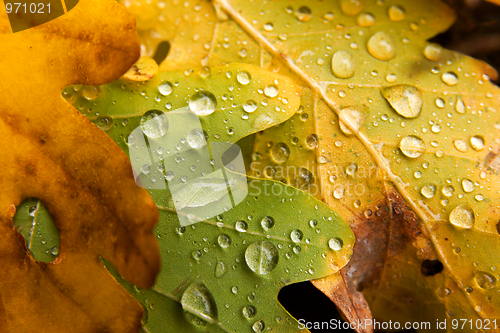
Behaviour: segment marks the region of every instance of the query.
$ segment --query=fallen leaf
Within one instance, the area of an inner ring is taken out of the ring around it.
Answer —
[[[1,244],[0,251],[4,270],[0,273],[1,301],[0,331],[5,332],[27,332],[37,328],[52,332],[87,332],[91,331],[132,332],[138,330],[143,311],[140,306],[108,273],[99,260],[101,256],[112,262],[126,279],[144,288],[153,285],[160,266],[157,243],[152,231],[159,215],[147,191],[136,186],[127,157],[110,139],[62,98],[59,92],[68,84],[102,84],[115,79],[129,68],[139,56],[133,17],[113,1],[81,0],[71,11],[45,24],[13,34],[9,28],[4,5],[0,6],[0,70],[2,77],[0,84],[0,130],[4,139],[0,142],[4,174],[0,178],[2,189],[0,196]],[[59,254],[52,263],[36,261],[30,254],[21,235],[12,224],[16,208],[25,198],[36,198],[43,202],[60,234]]]

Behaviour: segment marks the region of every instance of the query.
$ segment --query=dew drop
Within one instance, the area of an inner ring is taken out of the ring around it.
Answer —
[[[252,330],[256,333],[260,333],[264,331],[265,327],[264,321],[262,320],[258,320],[260,321],[256,321],[252,326]]]
[[[333,74],[339,78],[345,79],[350,78],[354,75],[355,69],[355,63],[353,58],[351,54],[345,51],[341,50],[333,54],[331,65]]]
[[[264,230],[267,231],[273,227],[275,223],[274,218],[273,218],[270,216],[265,216],[261,221],[261,225]]]
[[[497,280],[495,276],[487,272],[479,271],[475,273],[475,279],[478,286],[483,289],[492,289],[496,284]]]
[[[295,13],[296,18],[300,21],[303,22],[309,22],[311,19],[311,11],[309,7],[305,6],[302,6],[298,8],[298,9]]]
[[[113,126],[113,119],[109,116],[100,116],[96,119],[95,123],[101,130],[106,131],[112,128]]]
[[[277,249],[274,244],[268,241],[259,241],[255,242],[248,246],[245,252],[245,260],[249,268],[254,272],[260,275],[264,275],[267,274],[276,268],[279,260],[279,253]]]
[[[219,278],[219,277],[223,276],[226,272],[226,268],[225,264],[221,261],[217,261],[215,269],[215,277]]]
[[[353,16],[358,14],[364,9],[365,5],[365,1],[363,0],[341,0],[340,4],[341,10],[345,15],[349,16]]]
[[[181,298],[181,303],[183,310],[188,312],[208,322],[213,323],[217,321],[218,314],[217,307],[215,300],[213,296],[207,287],[201,282],[195,281],[186,289]]]
[[[440,98],[437,98],[435,101],[436,106],[439,108],[444,108],[445,104],[444,100]]]
[[[167,133],[168,129],[168,122],[167,118],[162,111],[156,110],[150,110],[143,115],[140,120],[141,129],[145,135],[151,138],[159,138],[163,136]]]
[[[170,82],[166,82],[162,84],[158,87],[158,89],[161,95],[166,96],[170,95],[173,91],[173,87],[171,83]]]
[[[422,187],[420,192],[424,197],[429,199],[434,197],[436,192],[436,188],[434,185],[428,184]]]
[[[301,230],[297,229],[296,229],[291,232],[290,237],[293,242],[297,243],[301,241],[303,237],[303,234]]]
[[[351,106],[340,109],[339,117],[341,120],[339,123],[340,128],[343,133],[347,135],[353,135],[352,131],[347,127],[345,123],[347,123],[356,130],[360,131],[359,130],[366,118],[367,112],[364,111],[366,108],[362,106]]]
[[[283,143],[279,143],[275,145],[274,145],[272,149],[271,150],[271,155],[273,159],[276,163],[281,164],[283,163],[289,158],[290,154],[290,149],[287,144]]]
[[[188,145],[195,149],[199,149],[205,146],[206,146],[207,142],[206,141],[205,136],[202,130],[198,128],[195,128],[188,133],[187,138]]]
[[[470,138],[470,143],[473,149],[477,151],[482,150],[484,147],[485,146],[483,137],[477,135]]]
[[[241,220],[238,220],[235,225],[235,229],[239,232],[246,232],[248,227],[248,225],[245,221]]]
[[[456,74],[452,72],[448,72],[442,74],[441,78],[443,82],[450,86],[456,85],[458,82],[458,78]]]
[[[254,317],[256,313],[256,309],[254,306],[250,305],[246,305],[242,310],[243,315],[246,319],[250,319]]]
[[[367,49],[370,54],[375,58],[382,61],[387,61],[395,57],[396,51],[396,46],[391,36],[385,32],[380,31],[371,36],[367,44]]]
[[[464,114],[465,112],[465,107],[464,103],[460,97],[457,97],[457,99],[455,107],[456,112],[461,113],[459,114]]]
[[[474,183],[469,179],[463,179],[462,182],[462,187],[464,191],[468,193],[474,191]]]
[[[336,238],[332,238],[328,241],[328,245],[332,250],[337,251],[341,250],[343,246],[343,240],[337,237]]]
[[[270,32],[274,30],[274,25],[270,22],[266,22],[268,23],[265,23],[263,27],[265,31]]]
[[[388,14],[390,21],[395,22],[401,21],[405,19],[406,18],[406,14],[404,8],[401,7],[396,5],[393,5],[389,8],[388,13]]]
[[[432,124],[431,131],[434,133],[439,133],[441,130],[441,126],[438,124],[434,124],[433,126]]]
[[[461,152],[466,152],[468,151],[468,147],[466,142],[465,141],[460,139],[457,139],[453,141],[454,146],[456,149],[457,150]]]
[[[316,134],[310,134],[306,139],[306,143],[308,147],[312,149],[312,148],[316,148],[318,143],[318,138]]]
[[[273,84],[269,85],[267,85],[264,90],[264,94],[268,97],[272,98],[276,96],[277,96],[279,91],[277,86]]]
[[[242,71],[237,74],[237,80],[240,84],[245,85],[249,84],[251,81],[251,76],[248,72],[244,71]]]
[[[333,193],[333,197],[336,199],[340,199],[342,198],[344,194],[344,190],[343,187],[339,186],[338,186],[334,189]]]
[[[215,111],[217,105],[217,101],[214,95],[210,92],[201,90],[192,95],[189,101],[189,107],[192,112],[199,116],[205,116],[210,114]]]
[[[449,215],[449,219],[450,223],[457,227],[469,229],[473,227],[475,221],[475,217],[474,212],[468,205],[464,204],[460,204],[454,208]]]
[[[400,142],[399,147],[403,154],[411,158],[416,158],[420,156],[421,156],[425,146],[423,140],[420,138],[416,136],[411,135],[403,138]]]
[[[373,26],[375,23],[375,17],[370,13],[361,13],[357,18],[357,24],[362,27],[366,27]]]
[[[243,105],[243,110],[246,112],[250,113],[254,112],[257,108],[258,106],[256,101],[254,100],[247,100]]]
[[[219,246],[223,248],[227,248],[231,245],[232,241],[229,235],[225,234],[220,234],[217,239]]]
[[[433,43],[429,44],[428,44],[424,50],[424,56],[429,60],[433,61],[437,61],[441,59],[442,48],[443,47],[438,44]]]
[[[415,118],[420,114],[422,107],[423,102],[421,93],[419,89],[413,86],[407,85],[397,85],[395,86],[387,87],[382,89],[381,92],[383,96],[389,103],[396,112],[400,115],[406,118]]]
[[[443,195],[447,197],[451,197],[452,196],[454,192],[454,188],[452,186],[446,185],[448,186],[444,186],[441,191]]]

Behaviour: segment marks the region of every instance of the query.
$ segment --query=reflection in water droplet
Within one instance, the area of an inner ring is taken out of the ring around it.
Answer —
[[[342,249],[343,245],[343,243],[342,239],[338,238],[331,238],[328,243],[329,247],[333,250],[338,251]]]
[[[278,263],[279,259],[279,253],[277,249],[274,244],[268,241],[259,241],[255,242],[248,246],[245,252],[245,260],[249,268],[254,272],[261,275],[264,275],[274,270]]]
[[[474,183],[469,179],[463,179],[462,182],[462,186],[464,191],[468,193],[474,191]]]
[[[290,154],[290,149],[287,144],[283,143],[279,143],[275,145],[274,145],[271,151],[271,155],[273,159],[276,163],[281,164],[283,163],[289,158]]]
[[[257,108],[257,102],[253,100],[247,100],[243,105],[243,110],[246,112],[250,113],[254,112]]]
[[[210,114],[215,111],[217,105],[217,101],[214,95],[210,92],[201,90],[197,92],[190,98],[189,103],[189,107],[192,112],[199,116],[205,116]]]
[[[339,78],[345,79],[349,78],[353,76],[355,71],[355,63],[353,58],[351,54],[345,51],[341,50],[333,54],[331,65],[333,74]]]
[[[381,92],[383,96],[389,103],[396,112],[400,115],[406,118],[415,118],[420,114],[422,107],[423,102],[421,93],[419,89],[413,86],[407,85],[397,85],[381,89]]]
[[[450,223],[457,227],[469,229],[474,226],[475,218],[474,211],[468,205],[464,204],[460,204],[454,208],[451,212],[449,216]]]
[[[265,216],[261,221],[261,225],[263,229],[267,231],[273,227],[275,223],[274,219],[270,216]]]
[[[345,15],[349,16],[353,16],[358,14],[364,9],[365,5],[365,1],[363,0],[341,0],[340,5],[342,11]]]
[[[458,82],[458,78],[456,74],[452,72],[446,72],[448,73],[443,73],[441,78],[443,82],[450,86],[456,85]]]
[[[296,229],[291,232],[290,237],[293,242],[297,243],[301,241],[303,237],[303,234],[301,230],[297,229]]]
[[[466,152],[468,151],[468,147],[466,142],[464,140],[458,139],[456,140],[454,140],[453,143],[456,149],[461,152]]]
[[[396,5],[393,5],[389,8],[388,13],[389,19],[394,22],[401,21],[405,19],[406,18],[406,14],[404,8],[401,7]]]
[[[404,155],[411,158],[416,158],[420,156],[421,156],[425,146],[423,140],[420,138],[416,136],[411,135],[405,137],[400,141],[400,145],[399,146]]]
[[[367,44],[367,49],[370,54],[375,58],[382,61],[387,61],[395,57],[396,51],[396,46],[391,36],[385,32],[380,31],[371,36]]]
[[[141,129],[145,135],[151,138],[158,138],[163,136],[167,133],[168,129],[168,122],[167,118],[162,111],[156,110],[150,110],[143,115],[140,120]]]
[[[302,6],[298,8],[298,9],[295,13],[295,15],[299,21],[304,22],[309,22],[311,18],[311,11],[309,7],[305,6]]]
[[[485,145],[483,137],[477,135],[470,138],[470,143],[473,149],[477,151],[481,150],[483,149]]]
[[[357,20],[357,24],[362,27],[366,27],[371,26],[375,24],[375,17],[370,13],[362,13],[358,16]]]
[[[248,227],[248,225],[245,221],[241,220],[240,220],[236,222],[235,227],[237,231],[242,232],[246,232]]]
[[[187,138],[188,145],[195,149],[199,149],[205,146],[207,143],[205,139],[205,136],[202,130],[198,128],[195,128],[188,133]]]
[[[181,298],[181,303],[183,310],[188,312],[208,322],[213,323],[217,321],[218,314],[217,307],[215,300],[213,296],[207,287],[201,282],[195,281],[186,289]]]
[[[242,310],[243,316],[248,319],[250,319],[254,317],[256,313],[256,309],[254,306],[250,305],[246,305]]]
[[[251,81],[251,77],[249,73],[245,71],[242,71],[237,74],[237,80],[240,84],[245,85],[249,84]]]
[[[173,91],[173,87],[171,83],[170,82],[166,82],[162,84],[158,87],[158,89],[161,95],[166,96],[170,95],[172,92]]]
[[[218,236],[217,241],[218,239],[218,244],[223,248],[227,248],[231,245],[232,241],[229,235],[223,234],[222,234]]]
[[[493,275],[487,272],[479,271],[475,273],[475,279],[478,286],[483,289],[491,289],[496,286],[495,285],[497,281],[497,278]]]
[[[443,47],[438,44],[433,43],[429,44],[428,44],[424,50],[424,56],[429,60],[433,61],[437,61],[441,59],[442,48]]]
[[[431,184],[426,184],[428,185],[424,185],[421,189],[421,194],[425,197],[429,199],[434,197],[436,192],[436,186],[435,186]]]
[[[279,91],[277,86],[273,84],[269,85],[267,85],[264,90],[264,94],[268,97],[272,98],[276,96],[277,96]]]

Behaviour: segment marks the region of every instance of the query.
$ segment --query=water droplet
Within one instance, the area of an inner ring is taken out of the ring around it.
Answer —
[[[263,320],[258,320],[260,321],[256,321],[252,326],[252,330],[256,333],[260,333],[263,332],[265,328],[265,324]]]
[[[201,90],[192,95],[189,101],[189,107],[192,112],[199,116],[204,116],[208,115],[212,113],[216,110],[217,101],[214,95],[210,92]]]
[[[428,44],[424,50],[424,56],[429,60],[433,61],[437,61],[441,59],[442,48],[443,47],[438,44],[433,43],[429,44]]]
[[[449,215],[449,219],[450,223],[457,227],[469,229],[473,227],[475,221],[475,217],[474,212],[467,204],[460,204],[454,208]]]
[[[225,234],[222,234],[218,236],[217,240],[219,245],[223,248],[227,248],[231,245],[232,241],[229,235]]]
[[[304,22],[309,22],[311,18],[311,11],[309,7],[305,6],[302,6],[298,8],[298,9],[295,13],[295,15],[299,21]]]
[[[436,192],[436,186],[435,186],[431,184],[427,184],[422,187],[420,193],[425,197],[429,199],[434,197]]]
[[[380,31],[371,36],[367,44],[367,49],[370,54],[375,58],[382,61],[387,61],[395,57],[396,51],[396,46],[391,36],[383,31]]]
[[[167,118],[162,111],[156,110],[150,110],[143,115],[140,120],[141,129],[145,135],[151,138],[159,138],[163,136],[167,133],[168,129],[168,122]]]
[[[51,253],[53,256],[57,256],[59,253],[59,248],[58,246],[54,246],[53,248],[52,246]]]
[[[441,191],[443,195],[447,197],[451,197],[453,195],[454,189],[452,186],[446,185],[448,186],[444,186]]]
[[[207,144],[205,137],[205,136],[202,130],[198,128],[195,128],[188,133],[187,138],[188,145],[195,149],[199,149],[203,147]]]
[[[388,13],[389,19],[394,22],[401,21],[405,19],[406,18],[406,14],[404,8],[401,7],[396,5],[393,5],[389,8]]]
[[[344,188],[340,186],[336,186],[333,192],[333,197],[336,199],[341,199],[343,197],[344,193]]]
[[[360,131],[359,130],[366,118],[367,114],[366,107],[362,106],[351,106],[340,109],[339,117],[341,120],[339,123],[340,128],[343,133],[347,135],[353,135],[352,131],[346,126],[346,122],[347,123],[356,130]]]
[[[355,63],[353,58],[351,54],[345,51],[340,50],[335,53],[332,58],[331,67],[332,65],[332,71],[335,76],[339,78],[345,79],[349,78],[353,76],[355,71]]]
[[[287,144],[283,143],[279,143],[275,145],[274,145],[272,149],[271,150],[271,155],[273,159],[276,163],[281,164],[283,163],[289,158],[290,154],[290,149]]]
[[[183,294],[181,298],[181,304],[183,309],[188,312],[208,322],[213,323],[217,321],[218,314],[217,307],[215,300],[213,296],[207,287],[201,282],[196,281],[189,286]]]
[[[450,86],[456,85],[458,82],[458,78],[456,74],[452,72],[448,72],[442,74],[441,78],[443,82]]]
[[[237,80],[240,84],[245,85],[249,84],[251,81],[251,76],[248,72],[244,71],[242,71],[237,74]]]
[[[265,216],[261,221],[261,225],[263,229],[267,231],[273,227],[275,223],[274,219],[270,216]]]
[[[434,133],[439,133],[441,130],[441,126],[438,124],[434,124],[433,126],[432,124],[431,131]]]
[[[474,191],[474,183],[469,179],[463,179],[462,182],[462,186],[464,191],[468,193]]]
[[[375,23],[375,17],[370,13],[362,13],[358,16],[357,20],[357,24],[362,27],[366,27],[373,26]]]
[[[460,97],[457,97],[457,99],[455,107],[456,112],[461,113],[459,114],[464,114],[465,112],[465,107],[464,103]]]
[[[277,86],[273,84],[269,85],[267,85],[264,90],[264,94],[268,97],[272,98],[276,96],[277,96],[279,91]]]
[[[425,146],[423,140],[420,138],[416,136],[411,135],[405,137],[400,141],[400,145],[399,146],[404,155],[411,158],[416,158],[420,156],[421,156]]]
[[[258,116],[255,120],[252,126],[256,129],[261,130],[262,130],[273,125],[274,124],[274,120],[273,119],[269,114],[265,113]]]
[[[497,279],[495,276],[487,272],[479,271],[475,273],[475,279],[478,286],[483,289],[491,289],[496,285]]]
[[[100,116],[96,119],[95,123],[101,130],[106,131],[112,128],[113,126],[113,119],[109,116]]]
[[[464,140],[458,139],[456,140],[454,140],[453,143],[456,149],[461,152],[466,152],[468,151],[468,147],[466,142]]]
[[[141,168],[141,172],[147,175],[148,174],[149,174],[151,169],[150,165],[146,164],[144,164]]]
[[[279,253],[277,249],[274,244],[268,241],[259,241],[255,242],[248,246],[245,252],[245,260],[249,268],[254,272],[258,274],[263,275],[267,274],[273,270],[277,266],[279,259]]]
[[[250,305],[246,305],[242,310],[243,316],[248,319],[250,319],[254,317],[256,313],[256,309],[254,306]]]
[[[274,25],[270,22],[266,22],[268,23],[265,23],[263,27],[265,31],[270,32],[274,30]]]
[[[301,241],[303,237],[303,234],[301,230],[297,229],[296,229],[291,232],[290,237],[293,242],[297,243]]]
[[[318,143],[318,138],[316,134],[310,134],[306,139],[306,144],[311,148],[316,148]]]
[[[223,276],[226,272],[226,268],[225,264],[221,261],[217,261],[215,269],[215,277],[219,278],[219,277]]]
[[[158,87],[158,89],[161,95],[166,96],[170,95],[173,91],[173,87],[171,83],[170,82],[166,82],[162,84]]]
[[[238,287],[237,286],[233,286],[231,289],[231,291],[233,294],[237,294],[238,292]]]
[[[364,9],[365,5],[365,1],[363,0],[341,0],[340,5],[342,11],[345,15],[349,16],[353,16],[358,14]]]
[[[470,138],[470,143],[473,149],[477,151],[481,150],[483,149],[485,145],[483,137],[477,135]]]
[[[435,101],[436,106],[439,108],[444,108],[445,104],[444,100],[440,98],[437,98]]]
[[[423,102],[422,97],[420,90],[415,87],[408,85],[398,85],[389,87],[382,88],[381,92],[383,96],[389,103],[396,112],[400,115],[406,118],[415,118],[420,114],[422,107]]]
[[[247,100],[243,105],[243,110],[246,112],[250,113],[254,112],[257,108],[257,102],[253,100]]]
[[[84,86],[84,87],[81,91],[82,96],[86,99],[89,100],[93,100],[100,96],[101,94],[101,88],[98,86]]]
[[[245,221],[241,220],[240,220],[236,222],[235,227],[237,231],[242,232],[246,232],[248,227],[248,225]]]
[[[337,251],[341,250],[343,246],[343,240],[337,237],[335,238],[331,238],[328,243],[328,245],[332,250]]]

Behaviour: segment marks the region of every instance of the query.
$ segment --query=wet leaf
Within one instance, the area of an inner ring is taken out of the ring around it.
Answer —
[[[0,180],[2,191],[0,195],[1,216],[0,249],[3,268],[0,277],[2,294],[0,328],[1,332],[26,332],[40,329],[52,332],[87,332],[91,331],[132,332],[138,329],[143,311],[139,304],[116,282],[99,261],[100,256],[112,262],[126,279],[142,287],[148,287],[153,284],[160,265],[157,244],[152,231],[157,220],[158,213],[148,193],[135,185],[127,157],[108,137],[61,98],[60,91],[68,84],[102,84],[115,79],[129,68],[139,56],[133,18],[114,1],[81,0],[70,12],[45,24],[14,34],[10,31],[3,5],[0,10],[0,71],[2,75],[0,82],[0,131],[3,137],[0,146],[3,174]],[[37,202],[34,210],[25,215],[21,204],[17,227],[12,223],[17,208],[25,198],[36,198],[43,202],[55,225],[37,228],[36,224],[51,221],[50,217],[40,218],[37,214],[44,211]],[[59,231],[60,243],[57,249],[52,248],[49,256],[34,258],[29,251],[45,251],[39,243],[58,242],[55,231]],[[54,232],[53,239],[39,239],[38,232]]]

